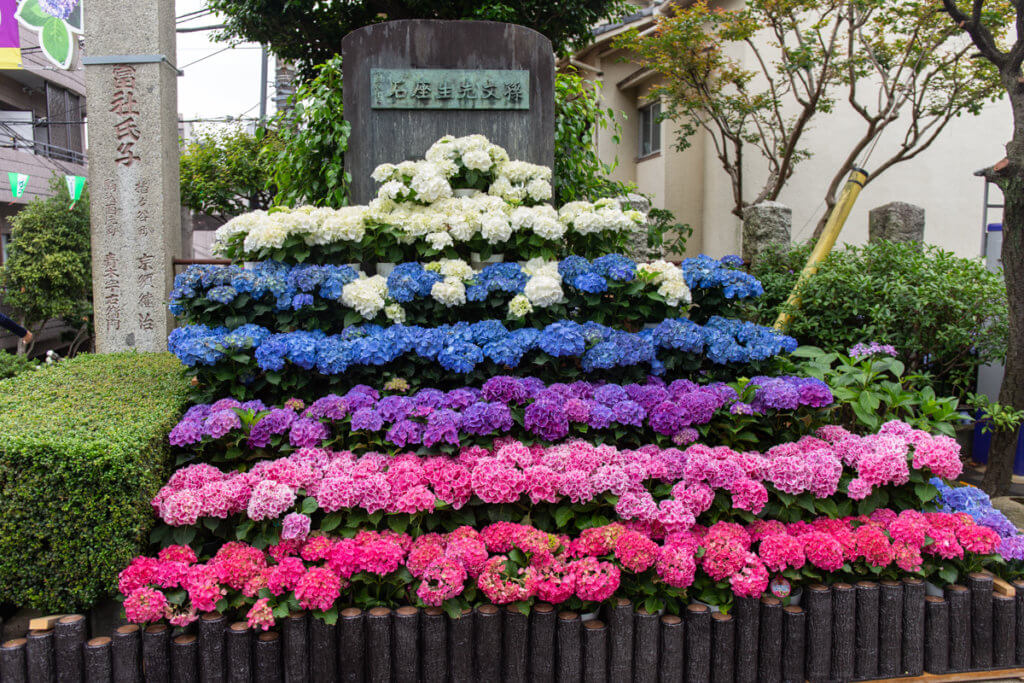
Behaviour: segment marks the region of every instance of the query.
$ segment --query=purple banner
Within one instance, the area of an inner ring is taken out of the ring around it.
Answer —
[[[0,69],[16,69],[21,67],[19,23],[15,16],[18,6],[18,0],[0,0]]]

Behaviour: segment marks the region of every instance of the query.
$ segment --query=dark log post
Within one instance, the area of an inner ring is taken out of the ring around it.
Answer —
[[[596,619],[583,623],[583,683],[604,683],[616,680],[609,678],[607,665],[608,653],[608,629],[602,621]]]
[[[0,647],[0,681],[16,683],[27,683],[26,638],[19,638],[6,641]]]
[[[878,584],[870,581],[861,581],[856,583],[856,623],[857,629],[856,640],[855,673],[858,678],[877,678],[879,645],[878,633],[879,625],[879,589]]]
[[[309,623],[310,680],[316,683],[334,683],[337,679],[337,628],[322,619],[311,617]]]
[[[114,678],[117,682],[136,683],[142,680],[141,629],[137,624],[130,624],[116,628],[112,637],[112,666]]]
[[[82,679],[84,671],[83,649],[87,636],[87,623],[84,615],[78,614],[72,614],[60,618],[57,622],[54,633],[57,679],[59,683],[79,683]]]
[[[762,683],[777,683],[781,682],[782,634],[782,607],[781,602],[778,598],[771,596],[766,596],[761,599],[761,610],[758,667],[758,680]]]
[[[154,624],[147,627],[143,633],[143,664],[146,683],[165,683],[170,680],[171,671],[170,658],[171,630],[167,624]]]
[[[843,681],[852,679],[855,673],[854,661],[856,637],[856,594],[853,585],[846,583],[836,583],[831,586],[832,596],[831,614],[832,626],[830,675],[832,680]],[[811,629],[808,620],[807,645],[815,636]]]
[[[1015,659],[1015,634],[1016,628],[1015,601],[1013,597],[996,594],[993,598],[993,640],[992,644],[993,658],[992,666],[997,669],[1012,667]]]
[[[283,638],[282,646],[283,652],[283,674],[285,683],[298,683],[309,678],[308,621],[308,615],[302,611],[291,614],[282,621],[281,626]]]
[[[529,617],[512,605],[507,605],[503,613],[503,638],[502,659],[503,681],[507,683],[526,683],[527,677],[527,650],[529,642]]]
[[[991,669],[993,658],[992,640],[993,634],[993,577],[989,575],[980,573],[971,573],[968,578],[968,585],[971,596],[971,666],[976,669]]]
[[[338,623],[338,647],[340,680],[346,683],[364,683],[366,674],[366,647],[365,614],[360,608],[349,607],[342,610],[340,619]]]
[[[902,584],[896,581],[883,580],[880,585],[879,624],[879,675],[886,678],[896,677],[902,668],[903,602]]]
[[[608,620],[609,640],[609,676],[612,681],[620,681],[629,680],[632,675],[634,632],[634,610],[631,602],[625,598],[616,598],[613,605],[609,610]]]
[[[428,607],[423,610],[421,617],[422,643],[422,676],[424,683],[446,683],[448,676],[448,656],[446,623],[447,619],[443,609],[439,607]]]
[[[711,669],[711,614],[709,608],[702,604],[691,604],[687,606],[685,631],[686,641],[685,655],[687,683],[702,683],[710,679]]]
[[[1016,630],[1015,649],[1016,652],[1015,661],[1018,666],[1024,665],[1024,581],[1014,581],[1013,585],[1015,589],[1015,602],[1016,622],[1018,626]]]
[[[200,679],[199,670],[198,645],[197,636],[190,634],[178,635],[173,639],[171,649],[172,678],[175,683],[198,683]]]
[[[925,645],[924,668],[927,673],[938,675],[945,674],[949,667],[949,606],[944,598],[936,596],[925,596]]]
[[[711,679],[712,683],[732,683],[735,679],[736,650],[735,646],[736,632],[735,619],[730,615],[719,613],[712,614],[711,623]]]
[[[367,628],[368,662],[368,680],[372,682],[381,681],[390,681],[392,674],[392,660],[391,656],[393,639],[392,634],[392,615],[390,609],[383,607],[376,607],[369,610],[366,618]]]
[[[949,606],[949,617],[948,622],[949,644],[948,671],[953,673],[965,671],[970,668],[971,662],[970,648],[971,636],[970,593],[965,586],[953,584],[946,587],[945,596]]]
[[[493,605],[481,605],[476,609],[474,634],[475,638],[475,663],[476,679],[483,681],[500,681],[501,669],[501,617],[499,608]]]
[[[227,619],[217,611],[202,615],[198,622],[199,664],[202,683],[222,683],[225,679],[225,630],[227,626]]]
[[[450,659],[449,663],[452,683],[468,683],[473,680],[474,630],[475,616],[472,610],[465,608],[459,618],[449,620],[449,647]]]
[[[529,644],[530,658],[530,683],[550,682],[555,680],[555,660],[556,624],[557,616],[553,605],[546,603],[539,603],[534,606],[531,616]]]
[[[902,581],[903,585],[903,623],[902,660],[901,671],[902,675],[917,676],[922,675],[924,668],[924,643],[925,599],[926,591],[924,582],[920,579],[915,577],[904,577]]]
[[[831,667],[831,641],[833,616],[832,611],[832,596],[828,586],[821,584],[811,584],[805,588],[807,632],[805,644],[806,652],[806,675],[811,682],[828,681]]]
[[[582,679],[581,620],[579,614],[569,611],[563,611],[558,614],[557,631],[557,683],[579,683]]]
[[[394,680],[398,683],[416,683],[419,676],[419,610],[411,606],[398,607],[394,614],[394,657],[393,662]]]
[[[226,632],[227,677],[228,683],[247,683],[252,680],[251,663],[251,633],[246,622],[233,622]]]
[[[801,682],[805,680],[805,649],[806,617],[802,607],[790,605],[783,608],[783,636],[782,679],[788,683]]]
[[[259,634],[256,639],[254,657],[255,665],[255,683],[279,683],[282,679],[282,642],[280,636],[277,632],[270,631]]]
[[[636,611],[634,627],[634,644],[633,648],[634,658],[632,667],[634,683],[656,683],[657,679],[659,660],[659,615],[641,609]]]
[[[30,683],[49,683],[56,680],[54,648],[54,635],[52,630],[34,630],[28,632],[26,649],[27,661],[27,676]]]
[[[111,637],[98,637],[90,640],[83,646],[84,657],[85,683],[109,683],[114,680],[112,667],[111,646]],[[7,680],[0,672],[0,679]]]
[[[661,626],[660,643],[661,659],[659,667],[659,683],[683,683],[684,678],[683,661],[684,639],[683,619],[675,615],[663,615],[661,619]]]
[[[736,683],[756,683],[757,673],[757,651],[759,638],[760,604],[758,598],[736,597],[734,609],[736,625],[735,630],[735,644],[736,654],[735,675]]]

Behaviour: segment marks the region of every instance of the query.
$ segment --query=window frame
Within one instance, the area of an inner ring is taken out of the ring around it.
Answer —
[[[661,107],[660,99],[639,108],[638,117],[638,136],[637,159],[641,160],[659,155],[661,151],[661,133],[660,129]],[[649,149],[645,149],[645,143],[649,144]]]

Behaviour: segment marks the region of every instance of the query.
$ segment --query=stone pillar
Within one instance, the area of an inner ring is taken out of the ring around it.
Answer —
[[[422,158],[430,145],[446,134],[457,136],[481,134],[507,150],[511,158],[553,167],[554,145],[554,56],[549,39],[524,26],[486,21],[402,20],[372,24],[349,33],[342,39],[344,115],[352,128],[344,163],[351,178],[351,202],[358,204],[368,203],[376,194],[376,183],[369,177],[376,165]]]
[[[892,202],[869,211],[869,241],[873,243],[878,241],[907,242],[923,243],[924,239],[925,217],[925,208],[902,202]]]
[[[753,262],[760,254],[773,245],[786,245],[791,241],[792,225],[792,211],[788,206],[772,201],[767,201],[746,208],[744,212],[742,239],[742,257],[748,263]]]
[[[648,235],[650,223],[649,217],[644,224],[637,225],[630,229],[629,242],[627,248],[627,255],[638,262],[661,258],[661,253],[651,253],[655,251],[648,247]],[[636,210],[646,215],[650,212],[651,204],[647,197],[634,193],[630,193],[619,200],[623,210]]]
[[[166,304],[173,277],[173,258],[181,252],[177,99],[174,4],[165,0],[138,0],[128,7],[121,0],[90,0],[85,17],[90,55],[84,59],[88,97],[89,182],[94,191],[91,211],[96,350],[103,353],[131,349],[143,351],[166,351],[167,334],[174,324]]]

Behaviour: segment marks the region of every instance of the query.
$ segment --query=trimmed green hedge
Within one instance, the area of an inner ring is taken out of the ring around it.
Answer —
[[[83,355],[37,371],[0,382],[0,602],[33,607],[52,613],[84,609],[115,588],[117,573],[146,546],[154,518],[150,502],[171,468],[167,434],[185,408],[188,388],[179,362],[169,354],[122,353],[106,355]]]

